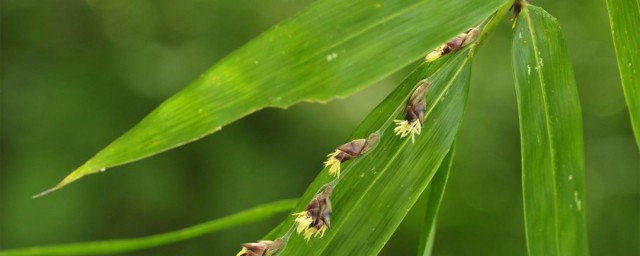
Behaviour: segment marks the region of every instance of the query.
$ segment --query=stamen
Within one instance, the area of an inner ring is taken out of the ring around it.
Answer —
[[[330,166],[329,172],[331,175],[335,175],[336,177],[340,177],[341,167],[341,162],[340,160],[336,158],[342,151],[338,149],[332,153],[326,156],[329,158],[324,162],[324,166],[326,167]]]

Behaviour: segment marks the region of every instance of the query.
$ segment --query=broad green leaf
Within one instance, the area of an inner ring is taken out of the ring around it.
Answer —
[[[577,90],[573,72],[562,33],[556,19],[537,6],[526,5],[518,18],[512,45],[512,54],[515,76],[521,135],[523,189],[526,232],[529,255],[535,256],[570,255],[588,255],[585,215],[583,142],[581,112]]]
[[[452,147],[437,171],[425,192],[427,201],[426,208],[425,217],[419,241],[418,256],[431,256],[435,237],[437,215],[443,198],[451,167],[454,153],[454,147]]]
[[[0,256],[21,255],[21,256],[34,255],[88,255],[122,253],[128,252],[170,244],[212,233],[228,229],[242,225],[257,222],[266,219],[280,213],[291,210],[299,199],[288,199],[274,202],[262,205],[228,216],[175,231],[144,237],[79,243],[48,246],[41,246],[0,251]]]
[[[610,22],[620,75],[626,100],[628,106],[638,148],[640,149],[640,74],[638,71],[640,67],[640,0],[607,0]]]
[[[333,208],[331,219],[331,227],[321,239],[315,237],[308,242],[300,235],[294,233],[280,255],[376,255],[380,250],[429,183],[451,146],[461,122],[468,90],[470,71],[469,50],[464,50],[453,57],[418,67],[410,76],[379,105],[368,116],[355,131],[351,139],[364,138],[375,131],[381,135],[376,146],[364,156],[345,163],[343,174],[331,197]],[[432,84],[426,95],[427,109],[424,128],[413,144],[410,138],[401,139],[393,133],[395,127],[393,120],[404,118],[404,108],[407,99],[419,81],[428,78]],[[327,167],[310,186],[295,209],[300,212],[320,188],[332,180]],[[290,216],[276,235],[283,236],[294,223],[295,216]]]
[[[107,168],[138,160],[201,138],[242,117],[265,107],[278,107],[285,108],[301,101],[324,101],[349,95],[407,65],[438,45],[481,21],[508,0],[433,0],[411,1],[381,0],[320,0],[290,20],[274,27],[225,58],[204,73],[187,87],[164,102],[138,124],[71,173],[53,188],[40,194],[45,194],[64,186],[86,175],[96,173]]]

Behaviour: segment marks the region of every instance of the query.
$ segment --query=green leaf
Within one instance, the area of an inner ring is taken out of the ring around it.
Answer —
[[[529,255],[588,255],[585,215],[583,142],[581,112],[577,90],[573,72],[562,33],[556,19],[537,6],[526,5],[518,18],[512,45],[512,54],[515,76],[521,135],[523,175],[523,188],[526,232]]]
[[[640,0],[607,0],[610,22],[620,75],[626,100],[629,110],[633,129],[638,147],[640,150],[640,74],[637,72],[640,67]]]
[[[431,256],[435,237],[437,215],[440,207],[449,176],[450,170],[452,163],[454,152],[454,147],[452,147],[440,166],[429,185],[426,192],[426,198],[427,202],[424,222],[419,241],[418,256]]]
[[[376,255],[381,249],[426,187],[450,148],[459,127],[464,109],[469,82],[470,71],[469,50],[464,50],[448,60],[441,60],[431,64],[424,64],[419,67],[393,92],[378,106],[367,117],[354,132],[352,139],[364,138],[376,131],[380,136],[378,143],[370,152],[359,158],[345,162],[343,174],[332,195],[333,212],[331,216],[331,226],[322,239],[315,238],[308,242],[300,235],[293,234],[280,255]],[[406,101],[418,82],[428,77],[431,84],[426,96],[425,126],[413,145],[410,138],[401,139],[394,134],[394,120],[403,119]],[[312,184],[301,199],[296,212],[302,211],[306,205],[322,186],[333,180],[326,168]],[[293,225],[295,217],[290,216],[283,227],[277,234],[283,236]]]
[[[292,19],[274,27],[225,58],[204,73],[187,87],[163,103],[134,127],[66,177],[53,188],[36,196],[40,196],[60,188],[86,175],[103,171],[107,168],[138,160],[199,139],[242,117],[265,107],[278,107],[285,108],[301,101],[324,101],[349,95],[405,66],[446,40],[476,24],[496,10],[505,0],[479,0],[475,1],[459,0],[388,1],[372,0],[320,0]]]
[[[165,245],[228,229],[242,225],[257,222],[271,217],[279,213],[291,210],[299,199],[289,199],[274,202],[262,205],[228,216],[175,231],[145,237],[77,243],[72,244],[48,246],[41,246],[0,251],[0,256],[21,255],[21,256],[32,255],[85,255],[108,254],[128,252]]]

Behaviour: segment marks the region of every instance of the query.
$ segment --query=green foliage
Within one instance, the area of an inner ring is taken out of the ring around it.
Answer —
[[[425,192],[427,204],[424,221],[421,232],[418,250],[418,256],[428,256],[432,255],[436,227],[437,215],[443,198],[453,159],[455,147],[452,147],[435,174]]]
[[[47,246],[40,246],[0,251],[0,256],[23,255],[90,255],[122,253],[145,249],[169,244],[236,227],[243,225],[260,221],[271,217],[279,213],[291,210],[295,205],[298,199],[288,199],[274,202],[254,207],[250,209],[234,214],[186,228],[178,230],[146,237],[88,242],[63,245]]]
[[[295,217],[289,216],[265,237],[270,240],[283,236],[290,240],[278,255],[368,255],[385,254],[382,249],[426,189],[426,208],[417,255],[430,255],[434,244],[437,218],[453,159],[453,142],[461,125],[470,84],[471,60],[482,43],[508,11],[512,1],[502,0],[426,0],[417,2],[358,0],[354,1],[320,0],[305,11],[268,31],[220,61],[187,87],[164,102],[134,127],[99,152],[53,188],[38,195],[58,189],[86,175],[145,158],[204,137],[235,121],[263,108],[286,108],[301,102],[324,102],[352,94],[400,69],[460,32],[484,20],[482,34],[475,44],[432,63],[419,65],[358,127],[349,139],[365,138],[375,132],[381,137],[371,151],[344,164],[343,176],[336,180],[324,169],[307,189],[300,201],[286,200],[262,206],[185,229],[146,237],[8,250],[0,251],[0,255],[58,255],[119,253],[165,245],[264,219],[282,211],[300,212],[321,188],[328,184],[335,185],[331,227],[322,238],[313,238],[307,242],[298,234],[291,235]],[[558,22],[541,8],[525,4],[515,26],[512,43],[512,55],[521,132],[523,197],[528,255],[589,255],[586,233],[583,142],[581,112],[572,66]],[[637,0],[625,1],[607,0],[622,80],[639,149],[640,87],[635,75],[640,57],[638,51],[640,17]],[[431,83],[426,98],[426,122],[415,143],[394,135],[394,120],[403,119],[407,98],[420,82],[427,77]],[[278,177],[257,185],[248,182],[247,187],[263,186],[265,191],[273,180],[294,187],[294,179]],[[299,160],[298,152],[287,152],[277,156]],[[332,120],[326,126],[342,128],[344,123]],[[251,174],[268,171],[251,168]],[[245,140],[233,138],[233,146]],[[253,160],[243,154],[241,160]],[[228,201],[242,200],[229,197]]]
[[[523,187],[526,230],[529,255],[588,255],[585,218],[584,171],[582,125],[581,113],[577,89],[572,68],[562,34],[556,19],[537,6],[526,5],[518,18],[512,43],[512,54],[520,119]]]
[[[468,51],[462,51],[450,59],[444,59],[433,64],[424,64],[419,67],[370,114],[355,131],[351,139],[366,138],[370,133],[377,132],[381,135],[376,147],[362,157],[346,163],[344,174],[335,188],[331,198],[333,206],[331,227],[322,239],[312,239],[308,243],[301,235],[293,235],[280,255],[374,255],[378,253],[428,184],[451,146],[459,127],[464,109],[469,82],[470,66]],[[431,85],[426,97],[427,110],[422,134],[418,136],[413,145],[410,138],[401,139],[393,133],[394,120],[405,118],[404,108],[408,97],[420,81],[429,78]],[[314,196],[322,186],[332,180],[326,169],[316,179],[302,196],[296,211],[301,211]],[[285,234],[293,224],[294,216],[290,216],[284,223],[290,223],[278,232],[279,237]]]
[[[612,35],[616,53],[620,75],[635,135],[638,147],[640,150],[640,75],[638,71],[640,64],[640,0],[607,0]]]
[[[301,101],[326,101],[336,97],[344,97],[376,81],[405,66],[446,40],[479,22],[507,0],[482,0],[470,2],[463,0],[437,0],[416,2],[365,0],[352,1],[332,0],[321,0],[291,20],[271,29],[227,57],[204,73],[187,87],[163,103],[134,127],[66,177],[53,188],[36,196],[40,196],[60,188],[86,175],[103,171],[108,168],[138,160],[199,139],[246,115],[266,107],[276,107],[285,108]]]

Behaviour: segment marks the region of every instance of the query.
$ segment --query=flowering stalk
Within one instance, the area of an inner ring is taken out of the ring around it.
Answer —
[[[335,151],[326,156],[329,158],[324,162],[324,166],[329,167],[329,173],[336,176],[336,177],[340,178],[341,168],[341,163],[345,162],[345,161],[359,157],[370,150],[377,142],[379,137],[379,133],[373,133],[366,139],[357,139],[339,146]]]
[[[303,234],[304,237],[308,242],[312,236],[318,236],[322,238],[324,234],[330,227],[330,215],[332,210],[330,198],[333,191],[333,186],[326,186],[320,193],[316,194],[309,204],[305,207],[304,211],[293,214],[297,218],[295,219],[296,231],[299,234]]]
[[[242,245],[242,250],[235,256],[269,256],[273,255],[287,242],[283,238],[279,238],[273,241],[265,240],[258,241],[257,243],[246,243]]]
[[[413,92],[407,101],[405,108],[405,119],[401,120],[394,120],[396,126],[394,129],[395,134],[403,138],[410,135],[413,144],[415,141],[415,135],[420,135],[422,127],[424,123],[424,117],[426,110],[425,95],[430,85],[429,81],[427,79],[420,81],[418,87]]]
[[[428,62],[432,62],[445,55],[451,53],[455,53],[463,47],[471,43],[476,39],[480,32],[479,28],[472,28],[458,35],[448,42],[442,45],[436,49],[430,52],[424,59]]]

